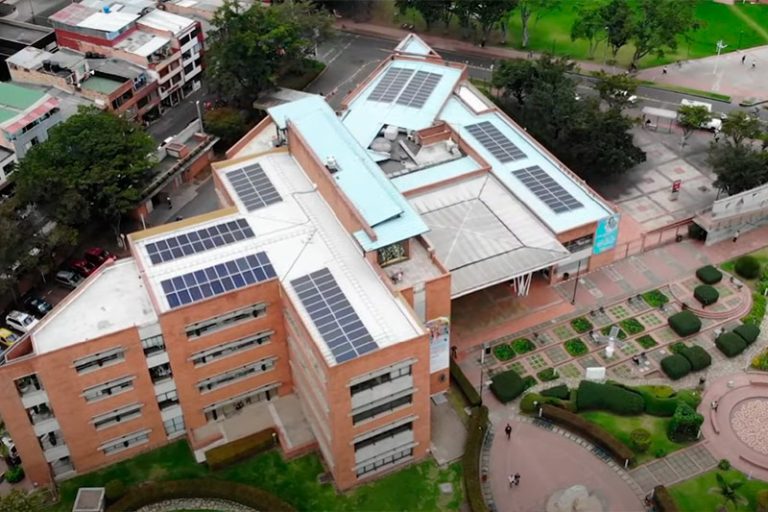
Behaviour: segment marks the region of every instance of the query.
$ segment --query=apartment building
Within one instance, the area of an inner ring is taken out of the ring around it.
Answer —
[[[27,47],[32,47],[52,51],[56,49],[57,45],[54,32],[51,28],[18,21],[0,18],[0,62],[0,81],[7,81],[11,78],[8,73],[7,67],[2,64],[8,57]]]
[[[103,267],[53,310],[31,333],[6,352],[0,371],[0,410],[30,478],[39,484],[84,473],[185,435],[200,462],[209,449],[266,428],[274,428],[286,455],[318,449],[340,490],[349,488],[428,455],[431,435],[430,397],[447,391],[452,300],[502,283],[518,295],[530,293],[532,278],[547,282],[576,264],[592,268],[613,260],[615,211],[471,85],[464,65],[448,63],[416,36],[409,36],[346,100],[339,115],[318,95],[277,92],[267,117],[230,150],[225,161],[213,163],[219,211],[128,235],[131,256]]]

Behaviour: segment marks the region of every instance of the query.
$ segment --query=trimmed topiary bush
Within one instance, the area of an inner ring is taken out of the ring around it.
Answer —
[[[491,379],[490,389],[499,401],[506,403],[511,401],[518,397],[525,389],[525,384],[522,378],[513,370],[510,370],[494,375]]]
[[[641,347],[645,349],[649,349],[657,345],[657,343],[651,335],[643,335],[636,340]]]
[[[123,497],[126,493],[127,489],[123,481],[118,479],[114,479],[109,481],[104,485],[105,496],[107,503],[112,503]]]
[[[641,453],[647,451],[651,444],[651,435],[649,431],[645,429],[641,428],[637,428],[630,432],[630,445],[636,452]]]
[[[699,318],[689,310],[685,310],[670,316],[668,320],[669,325],[680,337],[687,337],[700,331],[702,324]]]
[[[572,356],[577,357],[585,354],[588,352],[588,348],[586,344],[578,338],[574,338],[565,342],[564,346],[567,352]]]
[[[735,328],[733,332],[738,335],[749,345],[750,345],[756,341],[760,331],[759,327],[755,325],[749,324],[744,324]]]
[[[572,327],[576,333],[581,334],[586,332],[592,330],[593,324],[587,319],[583,317],[578,317],[573,319],[572,319],[570,323]]]
[[[647,414],[660,417],[671,417],[674,413],[677,403],[677,398],[673,397],[663,397],[659,396],[652,391],[649,386],[639,386],[632,389],[641,395],[644,400],[644,412]]]
[[[732,332],[728,332],[720,335],[716,340],[715,344],[720,351],[729,358],[734,357],[742,353],[747,348],[747,343],[738,335]]]
[[[691,363],[682,354],[676,354],[665,357],[660,363],[662,371],[672,380],[677,380],[687,375],[691,370]]]
[[[703,416],[695,411],[691,406],[683,402],[679,402],[677,408],[670,421],[667,434],[669,439],[677,442],[695,440],[698,434],[699,429],[703,422]]]
[[[22,466],[15,466],[7,469],[4,475],[7,482],[12,484],[17,483],[23,480],[25,476],[24,470]]]
[[[466,492],[466,497],[470,510],[474,512],[484,512],[489,510],[484,499],[480,471],[483,441],[489,425],[488,416],[488,409],[485,405],[474,409],[470,417],[462,462],[464,481],[464,485]],[[258,510],[271,510],[265,507]]]
[[[756,279],[760,274],[761,267],[759,261],[753,256],[747,254],[736,259],[734,267],[736,274],[745,279]]]
[[[678,342],[673,343],[668,347],[671,353],[674,354],[679,354],[687,348],[687,345],[683,342],[678,341]]]
[[[506,361],[511,359],[514,357],[515,353],[513,349],[510,345],[506,343],[501,344],[497,345],[493,348],[493,353],[497,360],[502,361]]]
[[[644,400],[639,394],[622,387],[610,384],[603,384],[587,381],[581,381],[576,397],[576,405],[578,411],[589,410],[606,410],[617,414],[626,415],[633,415],[642,413],[644,409]]]
[[[570,390],[566,384],[561,384],[542,391],[540,395],[547,397],[551,397],[558,398],[564,400],[570,400]]]
[[[718,269],[711,265],[707,265],[698,269],[696,272],[696,276],[697,276],[699,280],[706,284],[715,284],[721,281],[722,277],[722,273]]]
[[[712,359],[710,355],[702,346],[694,345],[683,350],[680,354],[688,360],[691,366],[691,371],[699,371],[711,365]]]
[[[235,463],[267,450],[275,446],[276,432],[272,427],[215,447],[205,452],[206,463],[213,470],[219,469]]]
[[[694,296],[703,306],[707,306],[715,303],[719,298],[719,292],[715,288],[710,285],[705,284],[697,286],[694,290]]]
[[[534,343],[530,340],[526,338],[519,338],[514,340],[511,344],[513,349],[516,354],[523,354],[531,351],[536,348]]]

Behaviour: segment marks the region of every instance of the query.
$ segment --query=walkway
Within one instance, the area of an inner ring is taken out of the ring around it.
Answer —
[[[632,478],[640,487],[644,493],[650,493],[655,486],[662,485],[668,486],[681,481],[689,479],[699,474],[710,470],[715,467],[718,461],[710,451],[708,442],[702,442],[688,448],[677,451],[663,458],[655,460],[631,470],[630,474]]]

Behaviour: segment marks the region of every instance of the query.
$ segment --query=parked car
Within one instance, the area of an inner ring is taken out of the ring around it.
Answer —
[[[26,295],[22,301],[24,306],[27,311],[39,318],[41,318],[51,311],[53,307],[49,302],[39,296],[31,295]]]
[[[20,339],[19,336],[8,329],[4,328],[0,328],[0,344],[4,345],[9,346]]]
[[[108,260],[115,257],[108,251],[100,247],[93,247],[86,250],[84,255],[84,259],[97,267],[101,265]]]
[[[713,112],[711,103],[693,100],[684,99],[681,100],[681,106],[700,106],[705,108],[711,115],[710,120],[700,125],[700,128],[711,131],[715,133],[719,132],[722,128],[722,121],[726,116],[725,114]]]
[[[17,331],[23,333],[28,333],[39,321],[37,318],[27,313],[15,310],[9,312],[5,319],[6,324]]]
[[[71,259],[67,261],[66,267],[71,270],[75,271],[83,277],[88,277],[95,271],[97,267],[93,264],[84,259]]]
[[[76,288],[84,280],[81,275],[71,270],[61,270],[56,273],[55,280],[56,282],[64,287],[72,289]]]
[[[0,439],[2,443],[7,451],[8,455],[6,458],[6,464],[9,466],[17,466],[21,464],[21,460],[14,442],[12,440],[6,433]]]

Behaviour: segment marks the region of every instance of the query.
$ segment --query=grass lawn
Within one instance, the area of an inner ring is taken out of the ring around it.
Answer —
[[[674,485],[668,488],[678,507],[681,512],[693,512],[716,511],[723,503],[722,497],[718,494],[710,492],[711,489],[718,488],[715,475],[718,471],[724,476],[727,482],[739,480],[747,480],[746,475],[734,469],[726,471],[713,470],[686,481]],[[757,510],[756,503],[756,495],[759,490],[768,489],[768,483],[754,479],[746,482],[738,491],[740,495],[749,500],[749,505],[740,505],[735,510],[731,504],[728,509],[729,512],[749,512]]]
[[[622,442],[631,448],[630,439],[631,431],[638,428],[643,428],[651,432],[651,445],[645,453],[637,453],[636,463],[640,464],[655,459],[662,451],[665,455],[689,445],[668,440],[666,433],[670,418],[662,418],[648,415],[628,416],[621,416],[601,411],[590,411],[579,414],[584,418],[599,425],[611,433]]]
[[[763,248],[748,254],[756,258],[760,263],[762,269],[765,269],[768,265],[768,247]],[[719,265],[722,270],[735,275],[735,262],[737,258],[734,258]],[[754,290],[761,277],[752,280],[748,280],[737,276],[739,280],[740,280]]]
[[[337,494],[332,486],[319,484],[316,477],[325,471],[317,454],[312,454],[287,462],[275,451],[266,452],[239,464],[214,472],[195,462],[186,442],[180,441],[95,472],[77,477],[61,484],[61,502],[50,510],[70,511],[79,486],[102,486],[110,480],[118,478],[130,486],[147,480],[162,481],[189,478],[210,477],[255,485],[281,498],[301,511],[328,510],[338,511],[385,510],[458,510],[463,500],[461,463],[455,463],[442,470],[431,460],[416,464],[344,494]],[[441,495],[437,484],[450,481],[454,487],[453,495]]]

